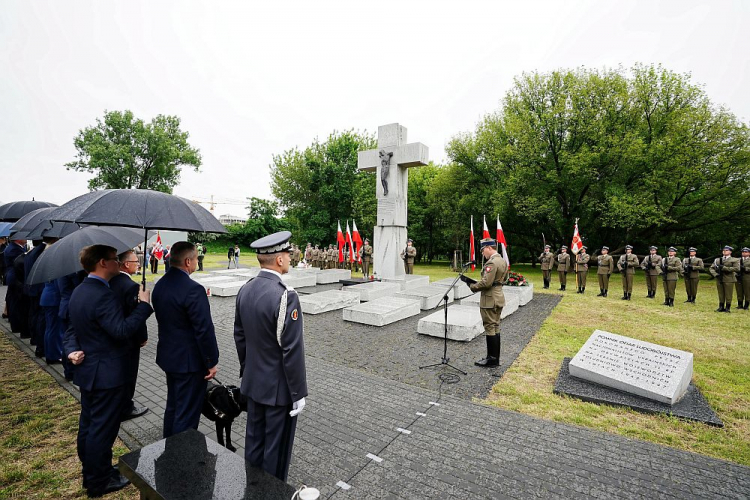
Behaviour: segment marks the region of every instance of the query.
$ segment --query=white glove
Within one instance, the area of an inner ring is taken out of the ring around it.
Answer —
[[[299,400],[293,403],[293,410],[288,414],[292,417],[296,416],[302,412],[305,406],[306,402],[304,397]]]

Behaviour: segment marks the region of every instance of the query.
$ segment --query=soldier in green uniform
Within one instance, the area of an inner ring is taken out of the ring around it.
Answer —
[[[730,312],[734,284],[737,281],[735,273],[740,273],[740,263],[739,259],[732,257],[733,247],[726,245],[723,250],[723,256],[716,259],[709,269],[710,273],[717,279],[717,286],[719,301],[719,306],[716,312]]]
[[[328,262],[328,268],[333,270],[336,266],[337,258],[337,250],[335,249],[333,244],[330,244],[327,252]]]
[[[487,349],[487,357],[476,362],[475,365],[483,367],[499,366],[501,341],[500,334],[500,321],[502,310],[505,304],[505,300],[501,284],[505,281],[508,267],[506,262],[497,251],[497,242],[491,238],[480,240],[480,250],[486,261],[481,272],[481,281],[473,282],[461,275],[462,280],[468,284],[472,292],[480,291],[480,313],[482,318],[485,334]]]
[[[401,253],[401,257],[404,261],[405,269],[405,274],[413,274],[413,270],[415,258],[417,253],[416,249],[413,245],[413,240],[408,238],[407,242],[407,246]]]
[[[318,246],[317,244],[316,244],[313,249],[312,253],[314,265],[314,267],[321,268],[322,270],[321,259],[321,251]]]
[[[679,276],[683,271],[682,263],[676,255],[677,249],[671,246],[668,250],[668,257],[662,260],[661,269],[663,277],[664,285],[665,301],[663,305],[674,307],[674,300],[677,282]]]
[[[587,254],[587,247],[583,245],[576,257],[576,264],[577,282],[578,288],[577,293],[583,294],[585,291],[590,258],[589,254]]]
[[[557,265],[557,269],[560,281],[560,286],[559,290],[564,291],[566,290],[567,274],[570,271],[571,267],[570,255],[567,252],[567,246],[563,245],[556,259]]]
[[[748,310],[750,303],[750,248],[744,247],[742,250],[742,255],[739,261],[740,269],[738,279],[736,283],[736,288],[738,303],[738,309]]]
[[[308,242],[305,251],[304,255],[304,259],[307,265],[310,266],[312,265],[313,254],[312,253],[312,248],[311,243]]]
[[[622,255],[618,261],[617,266],[622,275],[623,289],[623,295],[622,300],[631,300],[632,288],[635,269],[639,264],[637,256],[632,253],[633,247],[630,245],[626,245],[626,253]]]
[[[704,264],[702,259],[696,257],[697,249],[691,246],[688,251],[690,255],[683,260],[683,268],[687,298],[685,302],[695,304],[698,287],[699,275],[700,270],[704,269]]]
[[[541,268],[543,275],[544,286],[542,287],[545,289],[549,289],[551,280],[551,273],[554,268],[555,258],[554,254],[549,250],[551,249],[550,245],[545,245],[543,253],[539,255],[539,260],[541,264]]]
[[[649,255],[645,257],[641,263],[641,267],[645,272],[647,287],[648,291],[647,298],[655,298],[655,294],[657,293],[657,279],[658,275],[662,274],[662,263],[663,259],[657,252],[658,248],[655,246],[651,246]]]
[[[608,293],[609,279],[615,267],[614,259],[608,254],[610,248],[604,245],[601,250],[601,254],[597,259],[597,275],[600,289],[600,293],[596,296],[608,297]]]
[[[363,254],[362,259],[363,273],[364,277],[370,277],[370,266],[373,252],[373,248],[369,245],[369,240],[366,238],[364,241],[364,245],[362,249]]]

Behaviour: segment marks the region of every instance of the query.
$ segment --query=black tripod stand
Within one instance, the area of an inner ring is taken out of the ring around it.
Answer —
[[[462,276],[464,271],[471,263],[464,264],[464,265],[456,278],[448,289],[442,300],[444,311],[444,349],[443,356],[440,363],[436,363],[423,366],[420,366],[419,369],[429,368],[441,366],[446,366],[455,370],[464,375],[467,375],[467,373],[457,368],[449,363],[450,359],[447,355],[447,344],[448,322],[448,294],[453,292],[453,288]],[[435,309],[441,306],[439,303]]]

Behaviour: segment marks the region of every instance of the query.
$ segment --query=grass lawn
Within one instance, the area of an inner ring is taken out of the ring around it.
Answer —
[[[4,334],[0,332],[0,371],[3,375],[3,382],[0,386],[0,498],[47,499],[87,498],[81,486],[80,464],[76,452],[76,435],[78,426],[79,404],[71,395],[59,386],[55,380],[18,349]],[[104,497],[111,499],[135,499],[140,497],[136,488],[130,486],[124,490]],[[119,439],[115,442],[114,453],[116,458],[128,451]]]

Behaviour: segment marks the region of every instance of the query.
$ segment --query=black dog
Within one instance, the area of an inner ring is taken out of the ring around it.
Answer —
[[[231,427],[234,420],[238,417],[240,413],[247,410],[247,398],[241,394],[238,387],[231,385],[226,386],[222,385],[211,384],[208,388],[205,395],[202,411],[203,416],[216,423],[216,431],[219,444],[234,452],[237,449],[231,445]],[[224,435],[226,435],[226,445],[224,441]]]

